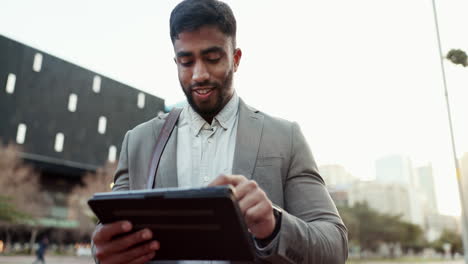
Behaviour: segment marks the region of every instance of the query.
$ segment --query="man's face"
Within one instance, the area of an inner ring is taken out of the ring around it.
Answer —
[[[233,73],[236,71],[240,61],[241,53],[240,49],[234,50],[231,37],[225,35],[216,26],[203,26],[197,30],[190,32],[184,32],[180,33],[174,43],[175,59],[178,69],[178,75],[180,83],[189,103],[196,112],[200,114],[203,118],[210,120],[225,106],[232,96],[234,91],[232,84]]]

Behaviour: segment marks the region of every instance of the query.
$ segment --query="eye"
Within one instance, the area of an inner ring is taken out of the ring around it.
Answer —
[[[211,63],[216,63],[221,59],[219,58],[207,58],[207,61]]]
[[[180,57],[178,60],[179,64],[185,67],[188,67],[192,65],[193,63],[193,59],[190,57]]]
[[[217,53],[210,53],[206,55],[205,60],[211,63],[217,63],[221,58],[221,54]]]
[[[192,65],[194,63],[191,61],[189,62],[180,62],[181,65],[185,67],[188,67]]]

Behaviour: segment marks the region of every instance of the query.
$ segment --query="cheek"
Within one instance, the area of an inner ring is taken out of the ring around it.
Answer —
[[[231,65],[227,62],[220,64],[213,68],[211,72],[213,73],[211,74],[217,78],[215,79],[221,80],[226,78],[229,74],[231,70]]]
[[[178,73],[179,81],[183,83],[185,87],[186,86],[188,85],[186,84],[190,84],[191,76],[191,71],[187,69],[179,67],[178,69]]]

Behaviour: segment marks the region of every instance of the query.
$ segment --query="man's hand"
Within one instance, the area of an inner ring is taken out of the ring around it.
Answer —
[[[274,230],[276,222],[274,217],[272,204],[264,192],[255,181],[248,179],[241,175],[219,175],[209,186],[228,185],[230,184],[234,186],[235,190],[234,194],[239,203],[239,206],[244,216],[247,225],[250,231],[256,238],[261,239],[266,238],[272,234]]]
[[[149,229],[145,229],[115,238],[116,235],[118,235],[132,231],[132,226],[130,222],[126,221],[120,221],[112,223],[98,226],[92,236],[92,239],[96,248],[96,258],[99,260],[100,264],[106,264],[129,263],[134,264],[141,263],[145,263],[152,259],[155,255],[155,251],[161,247],[158,241],[150,241],[152,238],[152,233]]]

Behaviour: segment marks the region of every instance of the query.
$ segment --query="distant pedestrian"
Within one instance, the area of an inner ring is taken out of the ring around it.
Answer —
[[[33,263],[33,264],[40,263],[45,264],[45,261],[44,256],[47,249],[49,243],[48,238],[44,236],[40,241],[39,243],[39,247],[36,252],[36,259]]]

